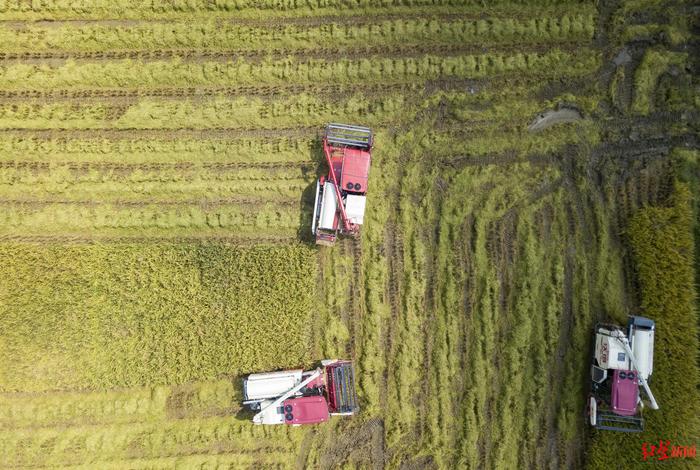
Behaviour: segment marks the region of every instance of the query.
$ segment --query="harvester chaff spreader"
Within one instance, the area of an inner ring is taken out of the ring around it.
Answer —
[[[595,329],[595,350],[591,369],[592,389],[588,404],[588,412],[591,425],[597,429],[627,432],[641,432],[645,428],[642,413],[644,405],[640,396],[641,385],[649,401],[649,406],[655,410],[659,408],[647,382],[653,371],[653,358],[655,322],[645,317],[630,316],[626,333],[619,326],[599,324]]]
[[[257,412],[252,419],[255,424],[283,424],[294,425],[315,424],[327,421],[330,415],[353,415],[359,410],[355,389],[354,369],[351,361],[339,360],[322,360],[321,367],[311,371],[304,371],[300,369],[265,373],[251,374],[243,381],[244,403]]]
[[[366,127],[333,123],[326,126],[323,139],[323,149],[329,169],[328,175],[319,177],[317,184],[312,223],[312,232],[315,236],[317,244],[330,246],[334,245],[338,235],[358,236],[364,217],[367,187],[373,142],[373,135],[370,129]]]

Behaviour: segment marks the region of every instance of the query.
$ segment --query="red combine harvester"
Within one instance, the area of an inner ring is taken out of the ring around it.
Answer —
[[[373,144],[373,136],[371,130],[366,127],[338,124],[327,124],[323,139],[323,149],[329,169],[327,177],[320,177],[317,186],[312,226],[312,233],[316,236],[316,244],[333,246],[339,234],[357,236],[364,217],[369,170],[371,162],[371,151]]]
[[[588,403],[588,411],[590,423],[596,429],[630,432],[641,432],[645,428],[642,413],[644,406],[640,393],[640,387],[644,390],[651,409],[658,411],[659,407],[648,385],[648,381],[653,371],[655,321],[644,317],[630,316],[626,333],[621,327],[613,325],[597,325],[595,331],[595,348],[591,372],[592,388]]]
[[[285,424],[292,425],[315,424],[327,421],[330,415],[354,415],[359,409],[355,392],[354,369],[351,361],[337,360],[323,360],[320,368],[306,372],[300,369],[249,375],[243,382],[244,394],[244,404],[258,412],[253,418],[254,424]]]

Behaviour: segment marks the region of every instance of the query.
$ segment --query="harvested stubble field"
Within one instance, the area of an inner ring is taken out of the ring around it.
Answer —
[[[699,424],[679,403],[699,401],[693,386],[660,386],[660,406],[674,410],[641,437],[591,435],[583,421],[593,323],[649,309],[667,332],[679,320],[692,344],[676,355],[691,362],[694,327],[690,201],[682,177],[697,194],[698,102],[692,92],[698,57],[689,2],[654,0],[579,1],[365,0],[153,0],[36,1],[0,0],[0,465],[6,467],[163,468],[568,468],[621,466],[614,449],[626,449],[625,469],[641,463],[640,442],[669,438],[698,438]],[[362,413],[312,428],[254,427],[241,407],[240,377],[250,372],[307,366],[326,356],[355,359]],[[367,214],[360,241],[345,240],[333,249],[316,249],[309,241],[313,181],[323,170],[318,134],[328,120],[368,125],[376,131]],[[664,286],[653,286],[653,266],[667,255],[647,246],[654,232],[687,255]],[[653,297],[677,279],[684,295],[668,322]],[[538,133],[527,128],[541,113],[562,108],[576,109],[576,122],[540,121]],[[683,373],[691,385],[699,378],[693,362]],[[649,217],[666,219],[667,231],[649,224]]]

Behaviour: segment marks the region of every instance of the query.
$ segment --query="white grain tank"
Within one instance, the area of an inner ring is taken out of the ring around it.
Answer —
[[[244,390],[245,400],[251,401],[256,400],[272,399],[281,395],[298,384],[302,381],[302,369],[299,370],[254,374],[249,375],[244,381]]]
[[[335,230],[335,222],[337,211],[337,200],[334,183],[327,181],[324,184],[324,186],[318,227],[327,230]]]
[[[639,374],[646,380],[652,375],[653,371],[654,337],[655,329],[655,322],[648,318],[637,316],[631,316],[628,323],[628,334]]]

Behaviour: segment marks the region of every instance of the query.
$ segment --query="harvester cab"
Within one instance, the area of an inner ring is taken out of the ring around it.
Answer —
[[[257,412],[253,418],[254,424],[283,424],[294,425],[315,424],[327,421],[331,415],[353,415],[359,410],[355,388],[354,369],[351,361],[339,360],[323,360],[320,367],[312,371],[294,370],[267,373],[251,374],[243,381],[244,403]]]
[[[630,316],[626,332],[620,327],[613,325],[596,325],[595,334],[595,347],[591,373],[592,389],[588,404],[590,424],[597,429],[627,432],[641,432],[644,428],[644,421],[642,415],[644,404],[640,395],[640,386],[644,391],[652,409],[657,410],[659,407],[647,383],[653,371],[653,357],[655,324],[653,320],[638,316]]]
[[[327,176],[321,176],[317,182],[312,223],[312,230],[317,244],[333,246],[339,234],[357,236],[363,221],[366,203],[366,196],[373,141],[373,135],[370,129],[366,127],[332,123],[326,126],[323,139],[323,150],[329,169]]]

